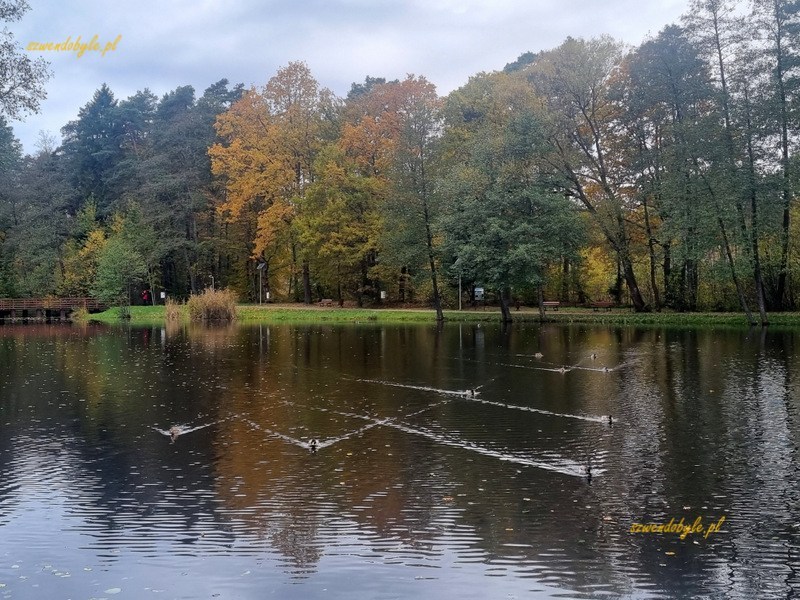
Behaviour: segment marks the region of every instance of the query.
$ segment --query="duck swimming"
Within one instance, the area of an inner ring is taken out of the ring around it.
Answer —
[[[309,444],[309,448],[312,452],[316,452],[318,448],[319,443],[317,439],[315,438],[314,438],[310,440]]]
[[[539,359],[543,358],[543,354],[540,352],[536,352],[533,356],[538,359]]]
[[[168,433],[171,439],[171,443],[174,443],[178,436],[183,432],[183,428],[179,426],[175,425],[168,430]]]

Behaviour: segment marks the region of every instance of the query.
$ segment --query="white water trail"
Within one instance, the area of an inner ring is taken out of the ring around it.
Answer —
[[[471,390],[452,390],[425,386],[421,386],[391,382],[381,380],[363,379],[358,379],[355,381],[373,383],[395,387],[428,391],[440,394],[459,397],[467,397],[474,393],[474,391],[484,386],[480,386]]]
[[[216,421],[193,427],[186,424],[178,424],[172,425],[169,429],[165,430],[152,426],[148,427],[159,433],[168,437],[177,437],[203,429],[220,423],[227,419],[221,419]]]
[[[398,387],[422,390],[435,392],[441,394],[452,396],[461,400],[480,403],[483,404],[513,410],[535,413],[564,418],[568,418],[586,421],[590,422],[603,423],[608,421],[608,416],[584,415],[565,413],[561,413],[530,407],[517,405],[496,401],[492,401],[479,398],[476,394],[470,394],[469,390],[465,391],[450,390],[421,386],[402,384],[377,380],[368,380],[362,379],[362,381]],[[416,415],[407,415],[405,418]],[[428,410],[434,406],[423,409]],[[349,416],[358,416],[356,415],[346,415]]]
[[[268,428],[264,427],[249,419],[243,417],[242,421],[250,425],[250,426],[271,436],[293,445],[308,449],[310,447],[309,442],[283,434]]]
[[[328,409],[310,407],[310,408],[344,416],[352,417],[370,421],[372,426],[382,426],[392,428],[408,434],[420,436],[443,445],[474,452],[506,462],[548,470],[572,476],[585,477],[585,465],[571,459],[561,458],[554,462],[546,462],[514,454],[497,451],[472,443],[450,439],[423,429],[415,428],[397,420],[406,419],[450,401],[446,400],[401,417],[381,419],[376,419],[372,417]],[[345,437],[351,437],[367,428],[365,427]],[[595,469],[593,474],[602,474],[604,469]]]

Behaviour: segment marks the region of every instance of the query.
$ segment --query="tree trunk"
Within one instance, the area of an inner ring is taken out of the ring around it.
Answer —
[[[621,211],[618,211],[616,217],[617,221],[618,241],[618,257],[622,267],[624,279],[627,285],[631,300],[634,306],[635,312],[649,312],[649,307],[644,300],[638,285],[634,271],[627,238],[624,219]]]
[[[289,295],[295,302],[299,302],[299,288],[297,278],[297,248],[296,243],[292,240],[291,247],[291,261],[292,259],[289,287]]]
[[[656,279],[656,270],[655,241],[652,230],[649,215],[649,211],[646,198],[646,195],[643,200],[644,217],[645,223],[646,233],[648,240],[648,248],[650,264],[650,282],[653,292],[654,303],[656,312],[661,310],[661,303],[659,291]]]
[[[755,190],[753,188],[751,199],[752,224],[751,231],[752,252],[754,265],[754,277],[756,292],[756,298],[762,327],[769,324],[766,310],[765,295],[760,260],[758,237],[758,233],[759,229],[757,217],[757,206]]]
[[[770,4],[774,11],[773,15],[774,21],[772,25],[774,29],[776,62],[774,72],[777,88],[779,107],[779,125],[780,129],[783,213],[782,218],[781,241],[781,252],[775,303],[779,310],[783,308],[788,275],[788,259],[790,228],[790,206],[792,193],[791,186],[789,139],[789,111],[786,87],[787,68],[786,42],[784,35],[786,34],[785,25],[779,13],[780,3],[776,1]]]
[[[543,287],[540,283],[537,290],[538,294],[538,306],[540,319],[540,323],[545,321],[544,298]]]
[[[508,287],[505,287],[500,290],[500,292],[501,323],[506,324],[513,322],[510,309],[510,291]]]
[[[623,276],[628,288],[634,308],[636,312],[649,312],[649,306],[647,306],[638,287],[635,276],[631,259],[627,255],[619,257],[622,265]]]
[[[756,323],[748,306],[747,301],[737,275],[734,262],[728,238],[722,218],[718,215],[718,221],[721,232],[723,236],[725,250],[731,272],[731,274],[740,303],[743,310],[750,325],[755,325]]]
[[[737,274],[733,255],[731,249],[727,232],[722,216],[722,210],[718,199],[713,188],[704,176],[703,180],[706,185],[708,191],[712,198],[716,212],[718,225],[723,238],[724,247],[730,270],[732,279],[742,308],[750,325],[756,324],[748,305],[747,300]],[[695,158],[695,163],[697,167],[697,161]]]
[[[569,283],[570,265],[568,257],[563,257],[562,262],[562,275],[561,286],[560,301],[565,303],[569,301]]]
[[[757,304],[762,327],[768,325],[768,320],[766,309],[765,293],[761,268],[759,244],[759,226],[755,168],[755,156],[753,146],[752,124],[750,111],[749,90],[745,84],[744,94],[748,161],[748,173],[749,195],[751,211],[751,227],[750,231],[751,253]]]
[[[312,294],[310,278],[310,271],[309,264],[308,260],[303,260],[302,268],[303,280],[304,302],[306,305],[310,305],[312,302]]]
[[[155,280],[154,276],[155,274],[152,270],[148,268],[148,281],[150,292],[150,300],[151,305],[155,306],[156,304],[155,291],[154,293],[155,284]]]
[[[663,244],[664,258],[662,267],[665,296],[665,304],[670,307],[675,308],[676,304],[675,299],[674,284],[672,276],[671,245],[669,242]]]
[[[406,274],[407,270],[405,266],[401,267],[401,271],[400,275],[398,279],[398,297],[400,302],[403,303],[406,301]]]
[[[188,250],[184,249],[184,258],[186,262],[190,283],[190,289],[192,294],[195,294],[197,292],[196,283],[196,278],[193,270],[191,266],[191,262],[189,256]]]
[[[692,312],[697,310],[698,292],[699,284],[698,261],[694,259],[686,260],[686,280],[688,292],[689,304],[689,308]]]
[[[339,263],[337,263],[337,267],[336,271],[337,275],[337,300],[341,308],[343,305],[342,287],[341,280],[341,267]]]
[[[423,200],[423,213],[425,221],[426,235],[426,239],[431,277],[434,305],[438,322],[444,321],[444,317],[441,304],[441,299],[438,286],[437,275],[433,245],[433,239],[430,224],[429,214],[427,205],[427,201]]]

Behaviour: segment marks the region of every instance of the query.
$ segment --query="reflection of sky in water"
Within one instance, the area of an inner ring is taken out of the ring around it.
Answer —
[[[143,593],[162,593],[170,597],[209,597],[218,589],[223,597],[262,598],[264,589],[277,590],[280,598],[299,598],[343,588],[343,576],[348,589],[357,589],[365,599],[414,595],[422,587],[436,589],[443,578],[448,586],[437,593],[473,597],[486,575],[533,575],[539,569],[535,563],[524,564],[492,559],[480,548],[480,539],[470,527],[458,524],[459,511],[446,505],[432,509],[438,533],[430,530],[411,544],[401,536],[381,536],[351,516],[367,509],[371,498],[351,508],[351,515],[341,514],[340,507],[329,502],[308,502],[306,509],[326,525],[307,540],[314,564],[304,565],[299,558],[284,555],[236,514],[244,511],[220,509],[224,524],[207,513],[189,525],[183,516],[170,511],[171,498],[157,499],[147,517],[122,510],[109,515],[88,496],[100,483],[88,473],[72,473],[69,466],[77,458],[67,453],[61,455],[62,466],[29,463],[15,467],[43,474],[42,479],[22,485],[13,518],[3,526],[4,539],[35,541],[27,545],[18,544],[2,553],[4,564],[1,593],[13,588],[13,597],[109,596],[105,591],[119,589],[127,597],[142,597]],[[309,533],[301,519],[275,535],[303,536]],[[491,585],[498,593],[508,586],[510,594],[520,586],[511,579]],[[458,571],[455,579],[441,575],[443,571]],[[269,538],[273,527],[266,522],[263,533]],[[35,440],[15,440],[24,447]],[[286,518],[280,514],[270,514],[269,520]],[[57,544],[48,535],[58,531]],[[355,564],[369,565],[368,569],[354,568]]]
[[[0,329],[0,585],[0,598],[79,597],[255,597],[458,598],[620,595],[670,597],[723,594],[729,597],[783,597],[796,582],[798,503],[797,450],[799,434],[791,334],[771,333],[763,338],[738,332],[696,332],[570,327],[518,328],[506,334],[491,326],[449,325],[440,333],[429,327],[282,327],[108,331],[36,326]],[[700,516],[707,522],[726,514],[724,530],[708,539],[629,534],[629,524]],[[594,478],[588,485],[583,473],[591,459]],[[169,433],[173,425],[182,428],[172,444]],[[311,438],[320,440],[316,453],[308,449]]]

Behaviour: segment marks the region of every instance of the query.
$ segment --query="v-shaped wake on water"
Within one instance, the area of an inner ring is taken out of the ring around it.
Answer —
[[[480,398],[478,391],[480,386],[471,390],[452,390],[423,386],[404,384],[379,380],[358,379],[358,381],[380,384],[389,386],[428,391],[461,399],[501,408],[541,414],[557,417],[574,419],[592,422],[603,423],[608,422],[608,416],[585,415],[566,413],[562,413],[496,401],[492,401]]]
[[[250,426],[285,442],[316,452],[348,439],[358,436],[375,427],[387,427],[411,435],[420,436],[436,443],[523,466],[533,467],[577,477],[586,477],[586,466],[583,462],[560,456],[554,456],[544,461],[528,454],[499,451],[477,444],[439,434],[420,427],[409,425],[406,420],[452,401],[454,398],[447,398],[407,414],[394,417],[381,418],[323,407],[305,405],[284,401],[288,405],[335,415],[367,421],[367,424],[340,436],[307,442],[301,439],[285,435],[246,419],[245,420]],[[605,471],[601,468],[595,468],[594,473],[600,475]]]
[[[227,419],[221,419],[219,420],[197,426],[193,426],[185,424],[173,424],[170,428],[165,430],[152,426],[149,427],[161,434],[171,438],[171,443],[174,443],[179,436],[185,435],[220,423]]]

